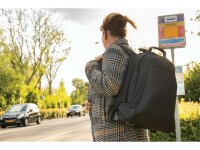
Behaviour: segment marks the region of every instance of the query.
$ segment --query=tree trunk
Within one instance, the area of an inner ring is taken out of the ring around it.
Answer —
[[[50,82],[52,81],[48,82],[49,86],[49,95],[52,95],[52,82]]]

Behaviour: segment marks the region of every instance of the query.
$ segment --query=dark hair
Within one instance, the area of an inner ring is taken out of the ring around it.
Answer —
[[[134,29],[138,29],[137,28],[134,22],[131,20],[126,16],[124,16],[118,13],[112,13],[108,15],[105,18],[101,27],[101,31],[103,28],[105,31],[109,30],[112,36],[117,36],[121,38],[127,37],[126,36],[126,26],[127,22],[131,24],[132,25]],[[106,36],[107,38],[107,35]]]

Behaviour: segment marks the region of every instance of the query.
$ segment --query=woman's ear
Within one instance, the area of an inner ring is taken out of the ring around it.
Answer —
[[[100,26],[100,31],[101,31],[105,30],[103,29],[103,25]]]

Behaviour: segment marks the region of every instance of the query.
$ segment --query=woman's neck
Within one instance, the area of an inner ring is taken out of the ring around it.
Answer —
[[[108,47],[109,47],[113,44],[118,40],[119,40],[119,37],[110,37],[108,41]]]

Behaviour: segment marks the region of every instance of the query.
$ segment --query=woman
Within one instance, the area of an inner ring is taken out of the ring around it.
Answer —
[[[86,75],[89,81],[88,100],[86,103],[86,108],[90,109],[90,114],[92,133],[94,141],[148,141],[147,129],[138,129],[128,126],[123,123],[113,122],[108,121],[108,110],[109,106],[114,99],[113,96],[115,96],[118,92],[122,83],[123,78],[128,62],[128,56],[118,44],[124,44],[128,46],[128,41],[125,39],[126,35],[126,26],[127,22],[129,23],[136,29],[135,23],[127,17],[122,15],[118,13],[112,13],[105,17],[102,25],[100,29],[102,32],[102,40],[105,51],[103,54],[97,57],[93,60],[87,63],[85,69]]]

